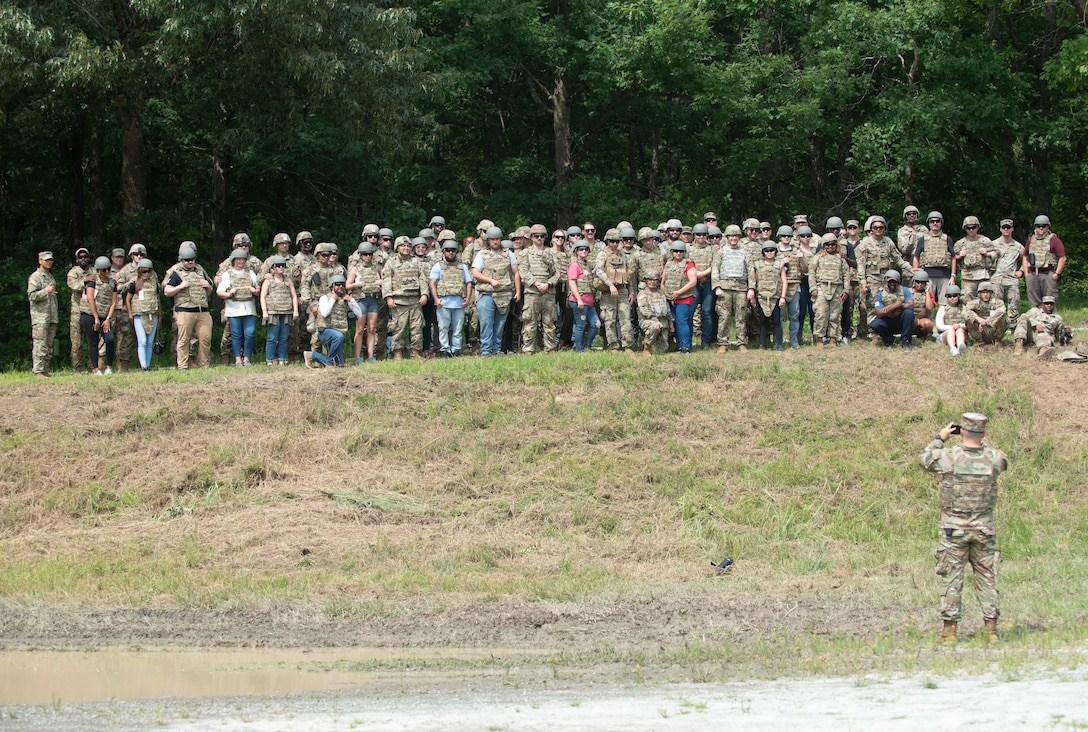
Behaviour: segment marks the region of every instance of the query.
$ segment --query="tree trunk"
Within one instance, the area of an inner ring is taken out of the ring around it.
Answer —
[[[573,202],[569,199],[568,187],[572,179],[571,121],[572,105],[569,81],[565,75],[557,74],[554,81],[553,92],[549,95],[552,109],[553,141],[553,162],[558,205],[556,226],[565,226],[573,222],[574,212]]]
[[[106,219],[105,188],[102,171],[102,157],[104,143],[100,121],[91,125],[88,135],[89,146],[87,162],[87,184],[90,196],[90,238],[99,245],[104,245],[107,240]]]
[[[211,223],[211,239],[213,258],[217,262],[220,254],[225,256],[228,242],[230,241],[229,224],[227,213],[227,172],[229,167],[220,154],[219,149],[213,149],[211,158],[212,168]]]
[[[60,144],[61,157],[66,171],[67,205],[66,238],[70,253],[84,245],[85,233],[85,197],[83,163],[84,140],[86,135],[86,113],[80,112],[74,120],[68,135]]]
[[[145,103],[143,96],[137,93],[130,98],[122,100],[120,108],[122,135],[121,188],[122,213],[127,217],[139,217],[146,211],[146,154],[142,126],[142,114]],[[126,243],[132,243],[146,238],[136,229],[129,229],[126,233]]]

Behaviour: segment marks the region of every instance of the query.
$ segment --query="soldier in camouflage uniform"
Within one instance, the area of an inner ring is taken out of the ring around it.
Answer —
[[[387,261],[383,268],[383,295],[390,314],[390,327],[394,360],[402,360],[404,349],[410,349],[411,358],[422,358],[423,342],[423,319],[422,306],[428,299],[427,290],[430,267],[424,259],[413,256],[411,240],[406,237],[398,237],[396,245],[396,254]]]
[[[320,242],[314,249],[318,261],[306,269],[302,274],[300,299],[308,304],[311,318],[308,327],[310,338],[310,351],[319,350],[322,344],[319,338],[316,323],[317,308],[319,299],[330,290],[330,279],[336,275],[346,276],[346,268],[337,262],[338,249],[336,244],[331,242]]]
[[[725,230],[725,244],[715,253],[712,263],[712,287],[715,295],[718,320],[717,334],[718,352],[723,354],[728,350],[730,323],[734,324],[739,352],[747,352],[748,330],[747,331],[748,309],[747,293],[753,287],[752,270],[753,263],[748,251],[740,247],[740,227],[731,223]]]
[[[51,273],[54,257],[52,251],[43,251],[38,254],[38,268],[28,277],[27,294],[30,305],[30,313],[32,333],[32,372],[35,376],[50,377],[50,365],[58,320],[58,307],[56,293],[56,283]]]
[[[961,281],[960,287],[963,299],[967,301],[973,300],[981,283],[989,280],[991,270],[997,262],[991,239],[979,233],[980,222],[976,216],[968,216],[962,221],[966,235],[954,244],[955,254],[952,265],[952,277],[954,281],[957,271],[960,275]]]
[[[1052,356],[1056,347],[1063,323],[1061,316],[1055,312],[1056,304],[1056,298],[1051,295],[1045,295],[1040,306],[1032,308],[1021,316],[1014,332],[1014,339],[1016,344],[1014,355],[1021,356],[1024,352],[1025,345],[1038,347],[1038,356],[1046,358]]]
[[[290,258],[289,250],[291,242],[290,236],[286,233],[278,233],[274,237],[273,244],[276,253],[264,259],[258,273],[258,282],[260,283],[267,279],[270,275],[272,270],[272,261],[277,256],[283,258],[285,261]]]
[[[639,291],[637,298],[637,307],[639,315],[639,324],[642,335],[644,355],[665,353],[668,349],[668,335],[674,328],[667,299],[660,287],[661,274],[652,274],[645,278],[645,288]]]
[[[1005,304],[1010,330],[1014,329],[1020,315],[1020,279],[1023,275],[1021,264],[1024,254],[1024,245],[1013,238],[1014,223],[1012,219],[1003,219],[1000,223],[1001,236],[992,243],[996,258],[995,268],[989,282],[994,288],[994,297]]]
[[[905,223],[897,232],[896,247],[900,258],[908,262],[912,260],[918,239],[926,234],[926,228],[919,223],[920,210],[915,206],[910,204],[904,208],[903,214]]]
[[[830,342],[837,346],[841,338],[841,309],[847,298],[850,285],[850,267],[838,251],[839,242],[835,234],[829,233],[823,237],[821,249],[813,257],[808,269],[810,297],[814,301],[815,319],[814,339],[819,347],[823,347]]]
[[[753,308],[758,311],[760,320],[759,333],[759,348],[763,351],[768,345],[768,335],[772,333],[775,351],[783,351],[781,310],[786,304],[786,294],[788,287],[785,270],[781,262],[776,259],[778,248],[773,242],[769,241],[762,246],[762,257],[752,265],[752,284],[748,292],[748,298]]]
[[[899,251],[889,237],[885,236],[886,222],[882,216],[871,216],[865,223],[865,235],[855,247],[858,278],[860,286],[858,338],[869,336],[868,323],[876,295],[884,284],[883,274],[889,270],[896,269],[903,273],[911,271],[910,265],[900,257]]]
[[[976,593],[982,612],[985,638],[989,641],[998,641],[999,595],[996,584],[998,564],[994,518],[999,475],[1008,469],[1007,455],[983,442],[988,418],[978,413],[964,413],[960,425],[950,424],[943,428],[920,454],[922,468],[939,475],[939,543],[936,555],[936,572],[943,580],[940,614],[943,624],[940,637],[942,642],[954,644],[961,615],[961,599],[966,563],[970,563],[973,571]],[[945,446],[950,437],[961,430],[962,444],[951,448]]]
[[[966,306],[966,316],[967,334],[969,342],[989,345],[1000,344],[1007,329],[1008,323],[1004,303],[994,298],[994,287],[988,282],[982,282],[978,288],[978,298],[968,302]]]
[[[295,237],[297,252],[288,262],[288,272],[293,282],[296,295],[299,315],[291,325],[288,347],[288,354],[301,358],[307,347],[310,337],[308,325],[311,312],[308,302],[304,300],[301,289],[303,274],[306,269],[317,264],[317,259],[313,252],[314,242],[312,233],[308,231],[300,231]]]
[[[132,322],[125,307],[118,307],[115,311],[114,329],[116,354],[119,370],[123,372],[128,371],[130,360],[135,353],[136,337]],[[139,261],[147,256],[146,249],[143,244],[136,243],[130,246],[128,253],[129,261],[116,273],[115,278],[119,294],[127,292],[129,284],[136,278]]]
[[[635,299],[635,294],[628,285],[635,282],[634,262],[619,245],[621,237],[617,229],[609,229],[605,236],[605,245],[596,256],[593,272],[593,282],[602,322],[601,334],[608,350],[618,350],[622,347],[625,352],[633,352],[635,336],[630,324],[630,308]]]
[[[519,272],[524,287],[524,302],[522,308],[522,352],[532,354],[537,350],[537,340],[538,332],[545,353],[553,353],[556,348],[555,312],[556,308],[555,291],[560,275],[553,250],[546,246],[547,228],[541,224],[536,224],[529,228],[530,246],[519,251],[517,255]]]
[[[95,274],[91,267],[90,253],[88,249],[81,247],[75,253],[76,264],[67,272],[66,282],[70,292],[70,339],[72,368],[75,373],[80,373],[82,369],[82,344],[85,339],[81,323],[81,302],[85,301],[84,294],[85,282],[94,279]],[[90,360],[97,362],[96,358]]]

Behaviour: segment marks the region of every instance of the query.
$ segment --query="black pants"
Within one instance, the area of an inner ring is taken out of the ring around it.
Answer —
[[[783,340],[783,333],[781,313],[781,307],[776,305],[770,316],[764,315],[762,308],[757,305],[756,309],[758,313],[760,325],[759,340],[760,348],[766,348],[768,344],[767,340],[769,332],[773,332],[773,340],[775,348],[782,348]]]
[[[92,369],[99,369],[99,345],[100,339],[105,342],[106,360],[106,366],[112,368],[115,354],[115,339],[112,331],[101,332],[94,330],[94,318],[90,314],[80,313],[80,326],[88,341],[89,358]]]

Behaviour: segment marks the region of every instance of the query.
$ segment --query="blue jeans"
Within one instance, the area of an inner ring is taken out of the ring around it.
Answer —
[[[248,358],[252,355],[255,335],[256,321],[256,315],[229,317],[228,321],[231,338],[232,351],[235,358],[243,357]]]
[[[266,356],[266,362],[272,362],[276,360],[285,361],[287,356],[287,347],[290,328],[288,321],[290,316],[282,314],[269,316],[269,321],[267,325]]]
[[[344,352],[344,342],[345,338],[344,334],[333,328],[325,328],[319,332],[318,337],[321,342],[327,347],[328,353],[328,357],[317,351],[312,351],[312,359],[316,362],[324,366],[342,366],[344,362],[343,358]]]
[[[571,308],[573,319],[572,338],[574,347],[577,352],[583,352],[591,346],[598,333],[600,326],[600,319],[593,305],[584,304],[580,309],[576,304],[572,303]]]
[[[676,344],[679,352],[690,352],[692,344],[694,305],[685,303],[669,303],[674,323]]]
[[[701,312],[701,345],[705,348],[711,346],[716,336],[716,330],[713,326],[715,314],[715,297],[710,280],[706,282],[697,284],[694,294],[695,299],[694,308],[699,308]]]
[[[460,353],[462,346],[462,335],[466,311],[462,308],[454,308],[442,307],[436,309],[439,339],[442,352],[453,355]]]
[[[135,315],[133,319],[133,326],[137,341],[137,353],[141,368],[145,369],[150,368],[153,352],[154,341],[159,321],[158,315],[145,316],[141,315]],[[145,317],[151,317],[154,323],[150,335],[144,331],[142,320]]]
[[[801,286],[796,287],[794,293],[793,297],[786,302],[787,314],[789,325],[789,342],[791,346],[798,346],[801,327],[801,305],[803,293],[807,298],[810,303],[812,302],[807,283],[805,281],[803,291]]]
[[[481,294],[477,302],[477,309],[480,328],[480,355],[496,355],[500,352],[506,320],[510,310],[509,303],[504,311],[500,312],[491,294]]]
[[[900,338],[901,344],[910,344],[912,335],[915,317],[913,308],[905,308],[899,316],[892,318],[876,318],[869,323],[871,332],[881,337],[885,345],[892,345],[896,336]]]

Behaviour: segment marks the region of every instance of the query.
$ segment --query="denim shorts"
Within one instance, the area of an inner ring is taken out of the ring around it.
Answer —
[[[378,298],[374,296],[364,296],[355,300],[364,314],[377,313],[379,312],[380,304]]]

